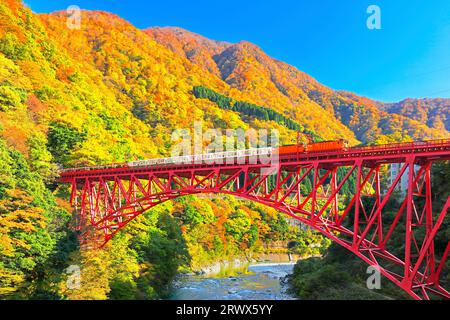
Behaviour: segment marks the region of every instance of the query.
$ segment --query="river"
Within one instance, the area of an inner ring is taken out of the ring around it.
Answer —
[[[226,277],[222,278],[191,275],[184,275],[179,277],[174,285],[174,292],[171,298],[173,300],[291,300],[295,298],[286,293],[287,286],[282,279],[293,271],[294,264],[280,263],[275,264],[258,264],[249,266],[249,273],[233,277]]]

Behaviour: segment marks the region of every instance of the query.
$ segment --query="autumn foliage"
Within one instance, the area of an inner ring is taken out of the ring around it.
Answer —
[[[0,7],[0,297],[11,298],[63,299],[154,299],[168,296],[173,278],[181,270],[196,270],[213,261],[256,255],[274,241],[296,240],[299,244],[298,253],[306,256],[319,253],[330,244],[321,235],[294,230],[278,212],[232,198],[210,198],[187,197],[159,206],[137,218],[100,253],[80,246],[72,229],[72,212],[67,202],[69,195],[68,187],[56,184],[59,168],[113,163],[169,155],[173,144],[171,134],[174,129],[192,128],[194,121],[203,121],[204,129],[215,127],[225,129],[274,128],[279,130],[282,144],[296,141],[296,130],[311,133],[318,139],[346,139],[352,144],[448,137],[448,100],[424,101],[434,111],[429,113],[410,111],[418,103],[409,101],[396,105],[385,105],[350,93],[335,91],[322,85],[308,75],[287,64],[271,58],[255,45],[245,42],[233,44],[211,40],[178,28],[154,28],[143,31],[117,16],[105,12],[83,11],[81,30],[67,29],[65,12],[35,15],[18,0],[3,0]],[[77,264],[86,275],[80,290],[68,289],[66,267]]]

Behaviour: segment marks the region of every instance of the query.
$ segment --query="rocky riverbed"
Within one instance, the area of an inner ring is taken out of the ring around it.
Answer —
[[[214,277],[206,275],[181,275],[174,284],[174,292],[171,298],[173,300],[290,300],[294,298],[287,293],[287,285],[284,278],[293,271],[294,263],[271,263],[269,264],[260,264],[250,265],[248,269],[248,274],[241,274],[231,277]]]

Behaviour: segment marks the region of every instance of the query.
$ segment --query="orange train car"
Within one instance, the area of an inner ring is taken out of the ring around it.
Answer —
[[[341,140],[330,141],[326,141],[308,144],[306,148],[306,152],[311,153],[313,153],[331,151],[347,150],[348,146],[348,142],[343,139],[339,139]]]
[[[281,146],[277,149],[277,153],[280,155],[292,154],[305,153],[317,153],[331,151],[347,150],[348,146],[348,142],[343,139],[333,141],[326,141],[314,143],[310,143],[305,145],[302,144]]]
[[[280,155],[290,154],[303,153],[307,150],[306,149],[303,145],[299,144],[301,145],[289,145],[281,146],[277,148],[277,153]]]

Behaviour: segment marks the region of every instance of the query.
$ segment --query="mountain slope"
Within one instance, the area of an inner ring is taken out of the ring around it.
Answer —
[[[180,29],[166,28],[151,28],[146,31],[152,38],[173,51],[186,57],[192,62],[207,70],[216,69],[210,65],[212,59],[220,72],[221,78],[231,86],[244,93],[246,98],[252,102],[268,106],[282,112],[296,119],[310,129],[328,136],[328,131],[333,131],[342,136],[349,137],[348,130],[352,131],[357,139],[366,143],[374,140],[381,135],[385,135],[394,140],[422,139],[443,138],[449,135],[448,129],[440,127],[429,127],[425,123],[401,113],[387,112],[381,103],[346,92],[333,90],[322,85],[310,76],[287,64],[269,57],[258,47],[245,41],[235,44],[220,43],[220,46],[206,40],[202,37]],[[202,59],[190,58],[189,51],[201,52]],[[172,37],[176,38],[177,50],[173,50]],[[199,36],[204,41],[191,41]],[[317,123],[317,119],[325,119],[323,123]],[[329,125],[329,129],[322,124]]]
[[[179,55],[185,57],[205,71],[215,69],[214,74],[230,86],[228,92],[218,91],[237,100],[244,101],[271,108],[304,125],[307,129],[316,133],[326,139],[336,139],[341,136],[353,143],[357,143],[353,133],[336,119],[334,115],[312,101],[302,92],[296,89],[287,79],[281,71],[279,66],[280,62],[273,60],[253,44],[244,41],[236,44],[230,44],[212,41],[186,31],[182,31],[178,28],[155,28],[144,31],[153,39]],[[289,72],[296,72],[298,78],[313,79],[288,65],[283,65]],[[172,42],[175,37],[177,45],[175,50]],[[192,56],[190,53],[194,51],[202,54]],[[212,62],[216,67],[210,67]],[[316,121],[322,118],[326,121]]]
[[[292,130],[271,123],[249,119],[244,122],[238,113],[221,109],[211,102],[196,99],[192,93],[194,87],[200,85],[207,86],[216,91],[240,100],[248,100],[242,92],[235,90],[213,73],[207,72],[183,56],[177,54],[153,40],[148,35],[116,16],[102,12],[93,12],[83,11],[83,29],[74,31],[64,30],[66,15],[62,13],[40,16],[50,35],[58,41],[58,45],[65,49],[65,53],[78,61],[89,69],[97,70],[103,77],[102,81],[115,95],[118,101],[138,118],[149,125],[150,136],[158,137],[159,154],[168,154],[172,143],[170,139],[173,129],[189,129],[193,127],[193,121],[204,121],[204,127],[235,128],[278,128],[284,143],[294,142],[296,135]],[[336,133],[330,132],[328,138],[336,137]],[[352,133],[348,131],[350,138]]]
[[[160,28],[156,27],[145,31],[159,43],[164,43],[174,52],[188,59],[192,62],[202,67],[215,75],[220,76],[220,71],[214,60],[214,56],[220,53],[232,44],[226,42],[222,42],[208,39],[204,37],[180,28],[170,27]]]
[[[381,108],[387,112],[393,114],[399,114],[415,120],[427,125],[432,128],[450,131],[450,99],[406,99],[397,103],[391,103],[382,105]]]

